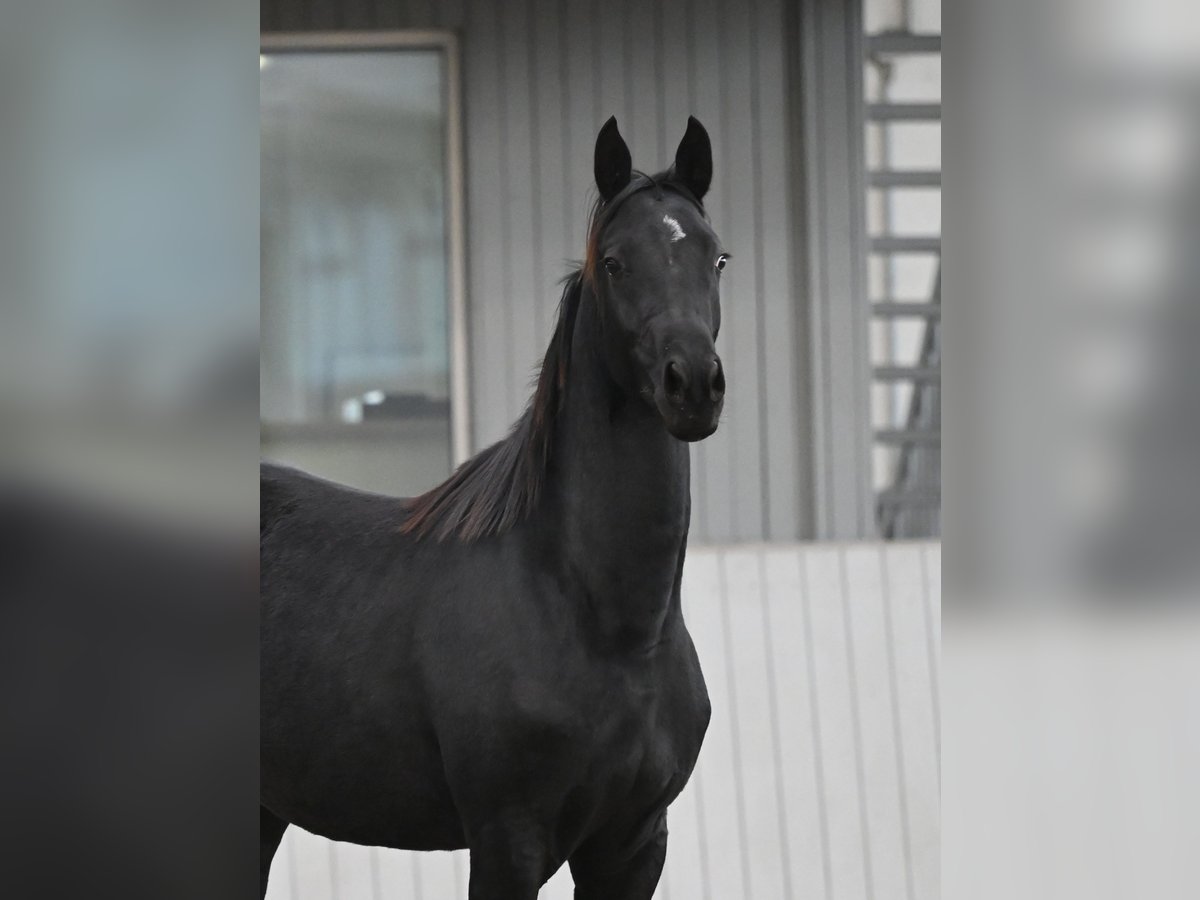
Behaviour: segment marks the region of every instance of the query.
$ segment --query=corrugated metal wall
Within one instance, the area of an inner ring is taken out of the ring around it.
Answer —
[[[468,2],[372,2],[368,0],[261,0],[263,32],[449,28],[461,34],[464,78],[468,281],[473,440],[476,449],[500,437],[522,408],[552,324],[559,279],[583,252],[585,216],[592,190],[591,156],[595,133],[608,115],[616,114],[638,167],[654,171],[670,162],[690,112],[706,124],[714,140],[715,178],[707,203],[715,228],[736,257],[723,279],[725,312],[719,346],[730,382],[722,430],[693,450],[693,541],[791,539],[811,533],[800,438],[805,385],[798,292],[792,284],[792,195],[788,161],[787,35],[782,0],[666,0],[651,4],[627,0],[472,0]]]
[[[713,547],[688,553],[682,588],[684,611],[706,678],[714,713],[694,777],[670,810],[668,856],[657,900],[743,899],[748,900],[936,900],[939,894],[940,827],[939,746],[940,544],[889,543]],[[417,854],[333,843],[291,827],[276,857],[267,900],[313,900],[402,897],[424,900],[466,896],[468,858],[466,852]],[[540,894],[548,900],[571,898],[570,872],[564,867]]]

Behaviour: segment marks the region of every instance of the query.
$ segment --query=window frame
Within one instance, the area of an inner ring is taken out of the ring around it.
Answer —
[[[466,301],[466,266],[462,80],[460,42],[455,32],[441,29],[356,32],[316,32],[263,34],[260,38],[260,54],[299,53],[321,51],[375,51],[434,50],[442,53],[446,64],[444,92],[446,131],[445,135],[447,284],[448,288],[448,335],[451,467],[456,467],[470,457],[470,400],[468,359],[469,343]],[[266,429],[304,430],[322,434],[362,434],[363,426],[332,422],[276,426],[266,422],[259,427]]]

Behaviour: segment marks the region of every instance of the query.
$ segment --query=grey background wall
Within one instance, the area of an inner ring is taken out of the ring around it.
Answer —
[[[789,64],[784,4],[778,0],[732,3],[713,0],[670,0],[654,3],[577,0],[473,0],[469,2],[373,2],[361,0],[261,0],[263,32],[447,28],[460,35],[463,73],[472,437],[476,449],[502,436],[522,407],[549,334],[559,293],[557,281],[582,254],[586,213],[592,196],[591,154],[595,133],[607,116],[615,113],[639,168],[655,171],[669,163],[690,112],[706,124],[714,140],[715,178],[707,205],[716,229],[735,257],[722,285],[725,317],[719,343],[730,385],[724,422],[717,435],[693,449],[693,536],[700,541],[775,540],[812,536],[802,433],[807,411],[804,322],[793,279],[794,221],[787,96]]]

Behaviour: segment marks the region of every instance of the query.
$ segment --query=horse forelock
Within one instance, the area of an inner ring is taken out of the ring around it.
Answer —
[[[582,270],[583,275],[589,286],[594,288],[599,274],[599,243],[601,234],[614,217],[624,202],[633,195],[649,189],[654,191],[656,199],[661,199],[665,189],[682,196],[696,206],[703,216],[708,219],[703,204],[682,181],[677,180],[673,167],[654,175],[634,171],[629,184],[607,203],[598,197],[591,207],[588,218],[586,250]]]

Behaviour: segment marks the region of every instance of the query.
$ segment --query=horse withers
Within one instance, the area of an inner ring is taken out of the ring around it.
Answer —
[[[289,822],[334,840],[413,850],[470,849],[470,900],[530,900],[565,861],[571,868],[577,899],[651,898],[665,861],[668,810],[694,769],[711,710],[697,656],[681,614],[680,587],[690,516],[689,443],[714,433],[722,410],[726,381],[714,344],[720,324],[719,279],[727,257],[701,205],[712,176],[711,145],[703,126],[691,117],[671,168],[653,177],[632,171],[630,153],[612,118],[597,135],[594,166],[599,197],[591,215],[585,261],[568,279],[531,403],[506,438],[480,453],[427,495],[403,500],[359,492],[267,463],[261,472],[261,891],[265,894],[270,862]]]

